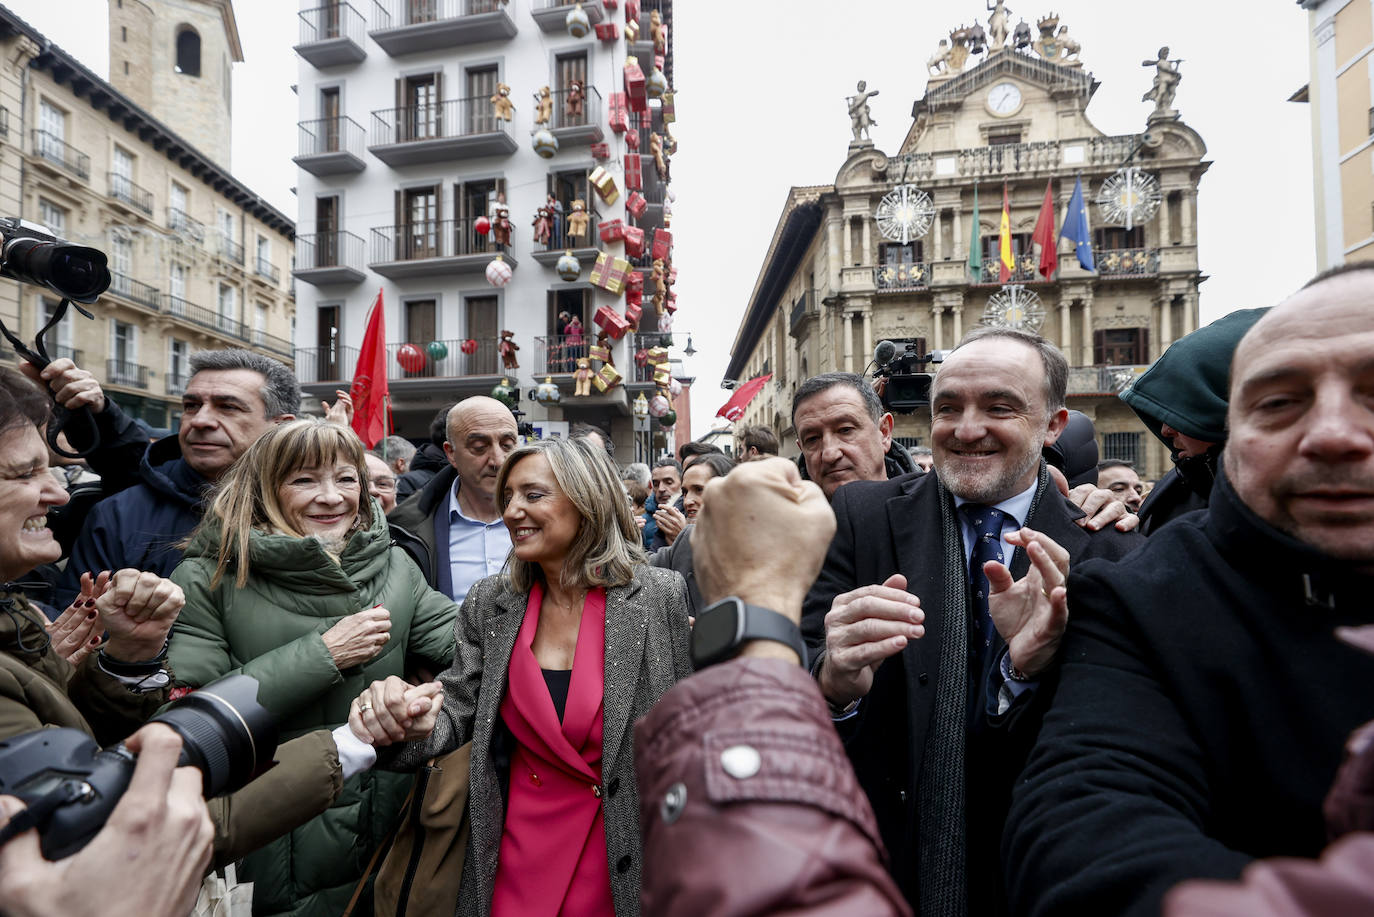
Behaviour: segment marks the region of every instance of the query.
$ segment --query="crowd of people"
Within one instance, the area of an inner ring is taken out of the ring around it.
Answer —
[[[1129,463],[1100,459],[1091,418],[1066,408],[1067,360],[1052,344],[1029,332],[981,327],[968,333],[932,379],[930,446],[906,450],[869,379],[836,371],[802,381],[792,399],[795,461],[766,426],[735,431],[736,454],[696,441],[651,463],[619,464],[606,431],[579,423],[567,438],[525,442],[504,403],[475,395],[439,411],[419,447],[393,436],[368,451],[350,428],[348,394],[306,417],[299,384],[281,363],[240,349],[194,353],[178,433],[155,443],[70,359],[0,372],[0,739],[65,726],[138,754],[132,782],[97,835],[83,849],[50,863],[39,848],[47,808],[0,795],[0,912],[11,915],[189,915],[208,871],[233,863],[258,915],[662,915],[1344,915],[1374,910],[1374,523],[1374,263],[1323,273],[1275,308],[1238,311],[1179,340],[1120,396],[1175,460],[1152,489]],[[177,764],[182,738],[150,716],[228,674],[252,675],[281,735],[273,766],[232,794],[203,801],[200,775]],[[76,475],[45,443],[53,407],[90,410],[94,425],[64,432],[86,463]]]

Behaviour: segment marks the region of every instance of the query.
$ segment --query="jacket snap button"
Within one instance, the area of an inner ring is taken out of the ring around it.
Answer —
[[[628,854],[620,858],[617,863],[616,866],[618,872],[623,874],[629,870],[632,864],[632,859]]]
[[[670,787],[664,797],[661,807],[661,818],[665,824],[672,824],[678,819],[684,810],[687,800],[687,790],[684,783],[678,782]]]
[[[761,767],[761,756],[756,749],[748,745],[736,745],[725,749],[721,754],[721,764],[726,773],[737,779],[747,779],[757,774]]]
[[[620,782],[618,777],[614,777],[607,785],[607,792],[610,797],[614,797],[617,793],[619,788]]]
[[[597,798],[601,798],[603,794],[601,787],[598,785],[592,785],[591,790],[592,788],[593,795]]]

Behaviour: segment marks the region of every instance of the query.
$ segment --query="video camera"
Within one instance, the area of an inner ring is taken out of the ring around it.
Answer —
[[[0,845],[28,828],[38,828],[42,853],[49,860],[59,860],[80,850],[99,832],[130,783],[137,758],[121,743],[104,750],[88,734],[73,728],[42,729],[0,741],[0,794],[15,795],[29,806],[0,830]],[[193,765],[203,772],[203,795],[208,799],[240,789],[270,765],[277,748],[276,719],[258,703],[258,681],[248,675],[231,675],[196,690],[149,720],[169,726],[183,738],[179,765]]]
[[[893,341],[883,340],[875,348],[873,361],[876,365],[874,372],[875,386],[886,409],[894,413],[909,414],[929,405],[933,373],[921,371],[927,364],[943,362],[945,351],[920,352],[915,341],[907,341],[901,352]]]

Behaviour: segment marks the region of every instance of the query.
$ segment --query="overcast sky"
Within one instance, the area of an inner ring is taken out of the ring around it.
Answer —
[[[985,0],[852,0],[840,4],[807,0],[678,0],[674,12],[679,153],[674,162],[676,263],[680,271],[677,331],[692,331],[698,353],[685,366],[698,379],[693,395],[693,433],[700,437],[729,393],[717,387],[789,186],[831,183],[844,159],[850,134],[844,99],[861,77],[881,94],[871,102],[876,147],[894,154],[911,124],[911,104],[925,93],[925,61],[954,26],[987,18]],[[1250,3],[1157,0],[1148,4],[1098,0],[1054,0],[1051,6],[1082,46],[1081,59],[1101,84],[1087,115],[1104,134],[1139,133],[1153,104],[1139,101],[1154,73],[1139,65],[1165,43],[1184,62],[1175,106],[1206,143],[1212,166],[1201,182],[1198,200],[1201,268],[1210,277],[1200,290],[1204,323],[1238,308],[1271,305],[1298,287],[1314,270],[1310,107],[1285,100],[1308,80],[1307,15],[1291,0]],[[238,0],[235,5],[246,61],[234,66],[234,174],[294,219],[296,115],[296,8],[277,0]],[[98,73],[108,74],[106,0],[3,0],[10,8]],[[1012,2],[1013,17],[1033,22],[1047,10]],[[535,27],[521,12],[519,28]]]

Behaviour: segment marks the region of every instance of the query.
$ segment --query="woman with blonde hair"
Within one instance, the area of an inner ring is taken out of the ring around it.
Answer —
[[[260,681],[259,702],[276,715],[283,738],[347,721],[350,701],[372,680],[446,666],[453,655],[455,604],[428,587],[420,571],[400,549],[392,547],[384,514],[368,493],[362,444],[351,430],[313,418],[282,423],[261,436],[224,475],[172,578],[185,592],[187,602],[173,629],[169,653],[176,682],[195,688],[231,672],[251,675]],[[239,876],[255,883],[255,913],[336,916],[342,913],[373,851],[388,833],[411,781],[397,774],[364,772],[350,778],[332,809],[245,859]],[[369,754],[361,742],[351,753]]]
[[[349,723],[379,746],[407,743],[380,753],[384,767],[405,769],[471,741],[471,833],[456,912],[474,915],[633,915],[639,912],[641,846],[631,724],[680,678],[690,674],[686,588],[679,574],[646,566],[635,524],[608,456],[584,437],[531,443],[509,454],[497,478],[497,501],[514,542],[505,573],[477,582],[459,610],[457,655],[441,677],[443,700],[415,699],[417,690],[396,677],[373,683],[353,704]]]

